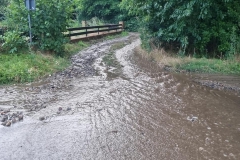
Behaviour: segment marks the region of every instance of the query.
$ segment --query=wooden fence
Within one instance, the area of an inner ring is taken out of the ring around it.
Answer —
[[[66,37],[69,37],[71,41],[74,41],[86,39],[94,37],[106,35],[115,33],[120,32],[122,32],[124,29],[124,24],[123,22],[119,22],[119,24],[112,24],[97,26],[77,27],[79,28],[68,28],[67,31],[69,32],[65,33]],[[0,35],[3,35],[6,30],[6,28],[0,28]]]
[[[68,33],[66,33],[66,36],[71,38],[69,39],[72,41],[78,40],[85,39],[87,39],[92,37],[103,36],[101,35],[106,35],[119,32],[122,32],[124,28],[124,26],[122,22],[118,23],[120,24],[112,24],[97,26],[80,27],[78,28],[68,28]]]

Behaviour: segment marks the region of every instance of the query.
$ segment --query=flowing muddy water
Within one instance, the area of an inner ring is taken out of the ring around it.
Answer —
[[[97,44],[81,52],[72,58],[72,66],[67,69],[40,82],[18,86],[4,86],[0,88],[0,108],[10,108],[12,112],[23,111],[25,121],[14,124],[10,127],[0,127],[0,159],[102,159],[131,159],[174,160],[231,159],[236,160],[240,159],[240,96],[210,89],[193,82],[191,77],[186,75],[168,73],[138,55],[133,55],[133,49],[141,43],[136,34],[131,34],[130,36]],[[108,52],[112,44],[120,42],[130,43],[123,48],[116,51],[115,55],[121,67],[121,73],[115,72],[115,68],[105,66],[102,60],[104,54]],[[43,117],[41,122],[38,117]]]

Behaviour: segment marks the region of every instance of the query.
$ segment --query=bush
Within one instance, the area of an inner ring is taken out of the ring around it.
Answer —
[[[9,31],[5,33],[4,36],[0,36],[0,38],[3,42],[1,46],[3,52],[15,53],[27,47],[26,37],[21,36],[19,32],[15,31]]]
[[[240,39],[240,32],[239,28],[240,16],[239,17],[240,4],[240,0],[210,0],[206,1],[192,0],[186,0],[172,1],[160,0],[156,1],[152,0],[144,1],[146,0],[122,0],[120,7],[128,10],[130,15],[136,15],[143,20],[145,29],[150,35],[150,39],[154,39],[161,43],[163,47],[173,45],[179,50],[179,53],[188,53],[207,54],[211,57],[226,56],[237,52],[237,46]]]
[[[34,45],[42,50],[53,52],[58,53],[56,54],[61,54],[64,49],[64,45],[67,41],[63,33],[65,32],[68,25],[68,20],[69,21],[72,9],[71,0],[60,1],[58,0],[38,0],[36,4],[36,11],[27,11],[23,1],[11,1],[7,11],[6,18],[7,23],[9,31],[13,29],[14,35],[7,35],[10,36],[14,36],[18,39],[15,41],[19,42],[20,38],[16,35],[15,30],[20,31],[23,33],[27,33],[29,29],[28,26],[28,22],[27,15],[29,14],[31,15],[32,29],[32,34],[34,38],[33,41]],[[14,46],[10,52],[15,52],[17,47]]]

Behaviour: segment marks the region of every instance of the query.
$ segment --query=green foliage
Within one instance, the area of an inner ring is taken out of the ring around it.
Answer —
[[[24,2],[21,2],[17,0],[14,0],[10,1],[5,14],[6,18],[5,23],[7,28],[11,31],[16,30],[20,32],[28,32],[28,20],[27,18],[28,16],[26,8],[24,4]]]
[[[57,0],[38,0],[37,3],[36,7],[36,11],[32,12],[31,11],[33,34],[37,38],[36,43],[42,50],[46,50],[53,51],[59,54],[64,50],[64,48],[63,44],[67,42],[65,38],[63,32],[67,30],[66,29],[68,25],[68,20],[70,19],[71,9],[70,0],[61,1]]]
[[[239,21],[240,23],[240,1],[236,0],[210,0],[206,1],[192,0],[168,0],[170,1],[162,0],[157,1],[153,0],[137,0],[139,1],[131,0],[123,0],[121,4],[121,8],[127,9],[129,14],[138,16],[144,21],[144,28],[150,37],[160,43],[164,46],[173,45],[182,53],[191,53],[194,51],[199,54],[206,53],[210,56],[214,56],[232,54],[237,51],[237,45],[240,40]]]
[[[3,52],[16,53],[20,50],[25,49],[27,47],[26,38],[26,37],[20,35],[20,33],[16,31],[9,31],[5,33],[4,36],[0,36],[0,40],[4,42],[2,43],[1,47]]]
[[[33,54],[31,53],[27,54],[21,53],[23,54],[2,54],[0,57],[0,84],[14,83],[18,83],[29,82],[37,79],[41,77],[52,73],[58,70],[61,70],[65,68],[68,64],[68,60],[62,58],[50,56],[46,56],[41,54]]]
[[[32,15],[31,16],[33,39],[34,45],[43,50],[57,53],[59,55],[63,55],[64,45],[67,41],[63,33],[65,32],[68,25],[72,10],[71,0],[50,0],[52,1],[46,0],[38,0],[36,4],[36,11],[27,11],[25,6],[24,1],[12,0],[8,8],[6,16],[6,20],[8,25],[8,30],[13,31],[19,31],[27,35],[29,30],[28,25],[28,14]]]
[[[4,18],[6,11],[7,6],[9,2],[8,0],[0,0],[0,21],[4,20]]]
[[[79,9],[78,7],[79,13],[79,19],[81,20],[85,20],[90,19],[93,17],[97,17],[104,20],[105,21],[109,22],[113,22],[117,20],[116,19],[120,12],[120,7],[119,9],[118,4],[122,1],[120,0],[97,0],[99,1],[93,0],[76,0],[77,2],[75,3],[80,5]]]

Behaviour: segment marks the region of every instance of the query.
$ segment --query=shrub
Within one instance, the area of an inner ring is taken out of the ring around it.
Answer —
[[[61,54],[64,49],[64,45],[67,41],[64,34],[69,23],[71,13],[72,9],[71,0],[60,1],[58,0],[38,0],[36,4],[36,11],[27,11],[23,1],[15,0],[10,3],[7,10],[6,19],[8,25],[8,29],[15,34],[11,36],[18,38],[15,31],[20,31],[23,33],[28,33],[29,28],[28,27],[28,14],[32,15],[31,16],[32,28],[32,34],[34,38],[33,41],[34,45],[43,50],[57,53]],[[13,46],[13,50],[11,52],[16,50]],[[12,35],[7,35],[10,36]]]
[[[16,31],[9,31],[5,33],[4,36],[0,36],[0,38],[3,42],[1,46],[3,52],[15,53],[27,47],[26,37],[20,35],[20,33]]]

